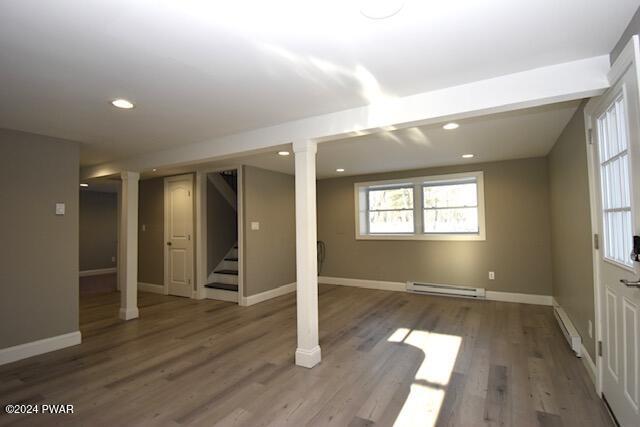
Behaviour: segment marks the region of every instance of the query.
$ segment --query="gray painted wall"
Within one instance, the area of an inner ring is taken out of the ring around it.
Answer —
[[[586,347],[593,358],[595,354],[595,340],[588,335],[588,320],[594,321],[594,281],[592,264],[591,225],[587,160],[587,153],[585,147],[584,116],[584,106],[580,107],[566,127],[548,156],[551,207],[551,216],[553,295],[567,313],[580,334]]]
[[[618,41],[610,54],[610,60],[612,64],[618,57],[626,45],[633,35],[640,33],[640,7],[631,19],[627,27],[624,31],[621,37]]]
[[[551,295],[551,269],[548,178],[546,158],[529,159],[447,167],[320,180],[318,184],[318,237],[326,243],[326,258],[321,276],[403,282],[410,280],[484,287],[489,290],[535,294]],[[361,182],[463,172],[480,170],[484,171],[487,241],[375,241],[355,239],[354,183]],[[496,271],[496,280],[488,281],[488,271]]]
[[[244,241],[244,296],[249,296],[295,282],[296,278],[295,227],[295,182],[293,176],[252,167],[247,166],[243,168]],[[254,220],[260,222],[260,230],[251,230],[251,224]]]
[[[237,212],[227,201],[211,182],[207,179],[207,261],[208,272],[211,272],[222,260],[236,242],[238,238],[237,219]]]
[[[138,281],[145,283],[163,285],[164,279],[164,177],[139,181],[139,208],[138,259],[139,263],[138,270]],[[144,225],[146,231],[141,231]]]
[[[0,349],[37,340],[77,331],[79,327],[78,301],[79,287],[79,149],[76,143],[16,131],[0,130],[0,192],[3,207],[0,211],[0,222],[3,228],[0,250]],[[55,205],[58,201],[66,204],[66,214],[62,216],[55,215]]]
[[[80,258],[80,271],[99,269],[112,268],[116,266],[116,262],[111,258],[117,256],[117,193],[98,192],[86,190],[80,190],[79,208]]]

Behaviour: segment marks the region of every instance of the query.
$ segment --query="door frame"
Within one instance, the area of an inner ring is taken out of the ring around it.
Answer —
[[[237,170],[237,205],[238,249],[238,305],[243,306],[247,305],[246,298],[243,291],[244,289],[244,224],[243,169],[242,165],[232,165],[234,166],[197,169],[196,174],[197,189],[196,206],[197,211],[196,218],[196,235],[197,243],[196,248],[197,252],[196,256],[197,262],[197,299],[204,299],[206,294],[206,280],[208,276],[207,265],[207,242],[206,238],[207,234],[207,214],[206,210],[207,206],[207,174],[233,170]]]
[[[587,157],[591,222],[591,229],[592,237],[599,232],[600,223],[598,223],[599,207],[596,188],[596,174],[594,169],[595,153],[596,146],[591,143],[591,133],[595,132],[593,114],[600,105],[600,97],[590,99],[585,107],[584,114]],[[601,274],[599,264],[600,256],[600,248],[596,249],[592,243],[592,253],[594,284],[594,308],[596,353],[595,362],[595,387],[598,395],[602,396],[603,367],[602,358],[599,354],[599,344],[602,340],[604,326],[603,322],[602,303],[600,299],[601,284]],[[632,65],[636,67],[636,77],[640,82],[640,37],[634,34],[612,66],[607,75],[610,87],[614,87]]]
[[[163,182],[164,186],[163,197],[164,212],[163,237],[163,266],[164,272],[163,295],[169,295],[169,275],[168,260],[169,260],[167,243],[169,234],[168,225],[169,227],[168,215],[167,215],[169,207],[168,200],[168,184],[173,181],[188,179],[191,185],[191,191],[194,196],[192,200],[196,199],[194,188],[194,176],[192,172],[187,174],[176,175],[164,177]],[[194,241],[197,237],[195,232],[196,228],[195,219],[196,216],[195,203],[192,203],[192,236],[195,236],[190,240],[191,244],[192,261],[190,268],[191,268],[192,286],[191,298],[195,298],[195,292],[193,287],[196,282],[195,277],[195,246]]]

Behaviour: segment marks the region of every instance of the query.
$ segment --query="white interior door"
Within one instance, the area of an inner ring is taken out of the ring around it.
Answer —
[[[168,294],[187,297],[192,297],[194,267],[193,262],[193,175],[188,175],[165,178],[165,288]]]
[[[636,68],[634,63],[605,95],[589,104],[589,113],[592,129],[592,165],[597,193],[597,217],[599,241],[597,256],[599,281],[600,331],[602,350],[599,367],[603,395],[621,426],[640,426],[639,366],[640,340],[640,288],[633,286],[640,276],[640,263],[632,260],[633,236],[640,235],[640,106]]]

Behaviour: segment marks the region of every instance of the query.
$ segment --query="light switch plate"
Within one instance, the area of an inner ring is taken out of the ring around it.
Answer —
[[[258,222],[251,222],[251,230],[259,230],[260,226],[260,223]]]
[[[489,280],[495,280],[495,272],[491,271],[489,271]]]
[[[55,207],[55,211],[56,215],[65,215],[65,204],[63,203],[56,203]]]

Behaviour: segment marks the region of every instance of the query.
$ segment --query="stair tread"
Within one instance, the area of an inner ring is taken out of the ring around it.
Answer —
[[[233,284],[229,284],[213,282],[205,285],[206,288],[215,289],[225,290],[229,291],[233,291],[237,292],[238,290],[238,285]]]
[[[238,261],[238,258],[236,257],[227,257],[229,258],[224,258],[225,261]]]
[[[224,270],[220,270],[214,271],[214,273],[219,274],[236,275],[238,275],[238,271],[236,270],[222,269]]]

